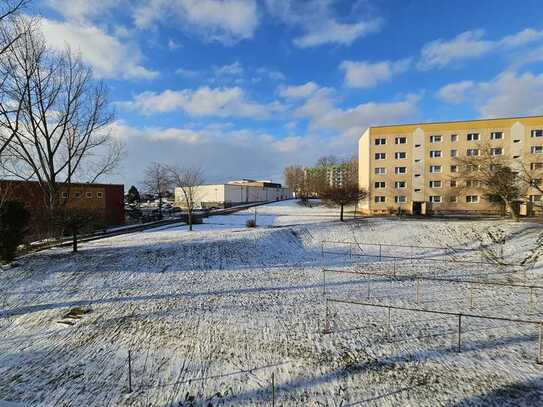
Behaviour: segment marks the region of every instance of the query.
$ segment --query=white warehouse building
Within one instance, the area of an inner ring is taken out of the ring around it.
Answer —
[[[198,187],[195,199],[195,207],[200,208],[226,208],[234,206],[252,203],[277,201],[289,199],[291,195],[288,188],[284,188],[281,184],[275,183],[269,181],[239,180],[241,181],[232,181],[225,184],[202,185]],[[175,190],[175,198],[176,206],[183,206],[184,196],[181,188],[177,187]]]

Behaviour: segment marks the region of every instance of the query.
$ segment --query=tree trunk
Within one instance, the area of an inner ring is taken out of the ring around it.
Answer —
[[[76,229],[73,229],[73,251],[74,253],[78,252],[78,246],[77,233]]]
[[[340,206],[341,210],[340,208],[340,221],[344,222],[344,206],[342,203]]]
[[[510,202],[506,202],[507,209],[509,210],[511,215],[511,219],[516,222],[519,222],[519,215],[517,211],[515,206],[511,203]]]
[[[188,209],[188,217],[189,231],[192,231],[193,230],[192,221],[192,210],[190,209]]]

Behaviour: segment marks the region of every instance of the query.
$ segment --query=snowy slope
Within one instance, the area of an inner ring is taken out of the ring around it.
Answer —
[[[492,221],[463,221],[368,219],[341,224],[337,220],[337,210],[322,207],[304,208],[292,200],[258,208],[259,229],[245,229],[243,225],[252,212],[213,218],[190,234],[184,226],[161,228],[83,244],[80,254],[73,255],[66,249],[53,249],[20,258],[19,266],[0,272],[0,400],[38,405],[128,405],[132,406],[209,405],[270,405],[272,372],[275,376],[277,404],[286,406],[315,405],[451,405],[456,403],[472,405],[543,404],[542,368],[534,362],[537,343],[536,327],[466,321],[464,352],[453,352],[455,321],[411,314],[393,315],[394,340],[386,341],[382,314],[374,310],[338,305],[329,310],[329,323],[335,334],[323,335],[325,313],[321,265],[341,270],[384,270],[391,265],[370,263],[376,260],[364,257],[354,258],[362,263],[353,265],[348,255],[321,256],[322,240],[344,240],[358,243],[359,250],[366,243],[404,243],[451,247],[487,245],[488,252],[505,236],[504,257],[516,261],[539,256],[541,227],[533,224]],[[535,310],[528,310],[525,291],[479,290],[474,311],[543,320],[542,293],[537,294]],[[444,284],[425,284],[421,307],[449,309],[465,309],[465,289]],[[371,281],[371,301],[414,306],[413,281],[393,283],[379,277]],[[328,296],[365,299],[367,279],[349,275],[329,275]],[[427,264],[397,261],[402,273],[431,272]],[[448,256],[438,270],[463,269],[470,274],[475,269],[453,263]],[[529,277],[531,282],[540,283],[541,262],[537,259]],[[132,355],[133,392],[128,393],[128,350]],[[88,313],[70,317],[66,314],[77,306]],[[391,255],[407,255],[411,251],[400,247]],[[419,254],[437,256],[443,253],[424,249]],[[443,332],[442,336],[420,339],[427,333]]]

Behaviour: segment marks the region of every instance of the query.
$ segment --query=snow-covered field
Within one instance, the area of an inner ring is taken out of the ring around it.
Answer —
[[[392,315],[390,337],[386,327],[386,311],[331,302],[326,315],[322,268],[358,272],[389,273],[394,266],[399,276],[432,275],[542,285],[540,254],[543,226],[503,221],[460,221],[393,219],[361,219],[340,224],[337,210],[320,207],[306,208],[290,201],[257,208],[257,229],[245,229],[245,221],[254,215],[253,210],[210,218],[190,234],[184,226],[172,226],[86,243],[75,256],[66,249],[52,249],[20,258],[17,267],[0,271],[0,399],[25,405],[96,406],[108,405],[163,406],[271,405],[273,374],[277,406],[405,405],[543,405],[543,366],[535,363],[538,341],[537,326],[464,319],[461,353],[456,352],[456,319],[399,310]],[[417,305],[415,279],[395,280],[383,277],[326,272],[326,297],[543,321],[543,291],[535,290],[532,308],[526,288],[476,286],[423,280]],[[368,243],[406,244],[445,247],[449,249],[381,247],[384,262],[377,262],[376,247]],[[518,268],[457,262],[461,260],[526,264]],[[322,241],[354,241],[354,246],[327,244],[322,256]],[[128,392],[128,355],[131,351],[132,392]],[[483,252],[461,252],[462,247],[478,249],[483,243]],[[393,261],[385,256],[416,257]],[[327,320],[331,334],[323,334]],[[474,290],[471,307],[468,290]]]

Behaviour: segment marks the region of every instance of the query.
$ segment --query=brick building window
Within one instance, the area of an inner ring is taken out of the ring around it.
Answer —
[[[479,196],[475,195],[467,195],[466,198],[466,203],[478,203],[479,201]]]
[[[441,173],[442,167],[439,165],[434,165],[430,166],[430,173]]]
[[[451,173],[455,173],[458,172],[458,166],[456,165],[451,165],[450,167],[450,171]]]
[[[376,167],[375,170],[375,174],[378,175],[385,175],[386,173],[386,168],[382,167]]]
[[[406,188],[406,182],[404,181],[395,181],[395,188],[398,189]]]
[[[386,153],[375,153],[375,160],[382,160],[386,159]]]
[[[450,152],[450,157],[457,157],[458,153],[456,149],[451,149]]]
[[[431,150],[430,153],[430,157],[433,158],[440,158],[442,156],[442,152],[439,150]]]
[[[103,193],[101,192],[97,192],[96,196],[98,196],[96,197],[100,199],[103,198]]]
[[[400,196],[395,196],[395,203],[406,203],[407,201],[406,196],[402,196],[404,195]]]
[[[406,157],[406,152],[396,152],[395,155],[395,159],[405,159]]]
[[[380,182],[375,182],[374,184],[374,188],[379,189],[386,188],[386,183],[382,181],[378,181]]]
[[[93,196],[92,192],[86,192],[86,197],[88,198],[92,198]]]
[[[68,192],[62,192],[62,198],[68,199],[67,198],[69,197]]]
[[[442,181],[438,180],[431,180],[433,181],[429,181],[429,187],[432,188],[441,188],[442,186]]]
[[[386,138],[379,138],[375,139],[375,145],[385,145],[386,143]]]
[[[81,192],[75,192],[74,194],[74,198],[81,198]]]
[[[450,136],[451,142],[457,142],[458,138],[458,135],[454,134],[453,134]]]
[[[534,154],[543,154],[543,146],[531,146],[531,153]]]
[[[405,167],[395,167],[395,174],[406,174],[407,170],[407,168]]]
[[[430,202],[435,203],[441,203],[442,201],[442,197],[440,196],[430,196],[429,198]]]
[[[531,131],[531,137],[543,137],[543,129],[536,129]]]
[[[479,139],[479,134],[477,133],[468,133],[467,136],[467,141],[478,141]]]
[[[479,150],[477,149],[467,149],[467,156],[478,156],[479,154]]]
[[[374,202],[377,203],[384,203],[386,201],[386,197],[384,196],[375,196],[374,198]]]
[[[395,140],[395,144],[406,144],[407,142],[407,138],[405,137],[396,137]]]
[[[503,155],[503,149],[501,148],[491,148],[490,150],[490,154],[494,156],[499,155]]]
[[[430,142],[433,143],[438,143],[442,141],[442,136],[440,135],[432,135],[430,138]]]

